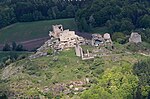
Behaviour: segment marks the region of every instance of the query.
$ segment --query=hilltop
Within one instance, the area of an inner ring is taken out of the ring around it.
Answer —
[[[24,97],[55,97],[68,98],[66,97],[75,98],[80,98],[79,96],[83,90],[91,88],[90,86],[94,85],[99,82],[98,78],[99,80],[104,74],[105,76],[106,71],[112,70],[116,68],[124,68],[122,71],[126,73],[127,72],[131,75],[137,79],[135,75],[134,74],[128,71],[132,71],[133,65],[140,60],[148,59],[147,58],[147,57],[142,55],[129,53],[125,53],[125,50],[122,45],[119,45],[121,49],[117,50],[117,48],[112,54],[95,58],[96,59],[86,60],[84,61],[75,55],[74,49],[70,48],[63,51],[54,56],[49,55],[44,57],[40,57],[35,59],[29,60],[28,58],[14,62],[2,70],[1,71],[1,81],[0,88],[1,92],[5,92],[5,95],[6,93],[8,97],[17,97],[15,98]],[[134,84],[138,84],[137,80]],[[111,77],[111,74],[107,76]],[[129,75],[125,75],[126,78]],[[118,79],[117,77],[116,75],[116,79]]]
[[[9,52],[0,52],[0,99],[75,99],[150,99],[150,29],[150,4],[149,0],[0,0],[0,50],[6,42],[5,51]],[[26,49],[30,49],[28,51],[24,52],[23,45]],[[17,50],[18,44],[22,50]],[[36,48],[36,52],[28,52],[30,50],[35,51]],[[23,52],[16,52],[21,51]]]
[[[5,53],[3,53],[0,66],[1,66],[0,73],[0,93],[0,98],[6,97],[11,98],[47,98],[51,99],[52,98],[64,99],[68,98],[77,99],[92,99],[96,97],[101,98],[109,99],[118,98],[125,99],[127,98],[138,97],[138,93],[140,93],[140,97],[149,97],[149,76],[150,78],[149,69],[148,70],[150,61],[149,56],[149,44],[142,41],[141,36],[137,33],[133,32],[130,38],[128,43],[121,44],[124,39],[120,37],[116,36],[116,42],[111,40],[111,37],[109,33],[102,34],[91,34],[89,39],[89,35],[84,35],[85,37],[80,36],[73,31],[65,30],[61,24],[59,25],[53,25],[53,31],[49,33],[50,39],[45,42],[40,48],[38,48],[36,53],[27,53],[24,55],[18,52],[18,57],[13,56],[9,56],[4,60]],[[23,57],[19,55],[19,54],[23,55]],[[115,35],[120,35],[120,33]]]

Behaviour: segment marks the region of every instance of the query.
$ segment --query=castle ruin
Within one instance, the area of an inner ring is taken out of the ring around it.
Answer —
[[[141,35],[136,32],[132,32],[130,38],[129,37],[129,42],[134,43],[138,43],[142,42]]]
[[[96,47],[100,46],[100,47],[109,45],[110,46],[114,45],[113,44],[109,33],[105,33],[103,36],[100,34],[92,34],[92,46],[96,46]]]
[[[87,49],[83,50],[81,46],[84,45],[88,45],[96,47],[105,47],[107,45],[112,46],[112,41],[110,35],[111,34],[105,33],[103,36],[99,34],[92,34],[92,40],[88,40],[85,38],[84,38],[81,36],[76,35],[75,31],[70,31],[69,29],[65,30],[64,30],[62,25],[53,25],[52,28],[54,30],[49,32],[50,39],[47,41],[46,41],[44,45],[37,49],[37,52],[33,55],[32,55],[29,57],[30,59],[39,57],[44,56],[48,55],[47,54],[47,52],[45,52],[49,49],[52,49],[54,53],[61,51],[64,49],[72,47],[76,48],[75,49],[76,56],[80,57],[83,59],[81,60],[93,59],[95,55],[94,55],[92,51],[90,51]]]
[[[75,47],[76,43],[80,44],[84,43],[85,39],[84,41],[84,38],[79,36],[75,34],[75,31],[70,31],[69,29],[65,30],[63,30],[63,26],[61,25],[53,25],[52,28],[53,26],[53,31],[50,31],[49,36],[52,38],[57,38],[59,41],[59,47],[62,49],[70,47]]]

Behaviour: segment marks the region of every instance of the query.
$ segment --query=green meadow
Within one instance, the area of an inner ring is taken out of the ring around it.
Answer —
[[[76,30],[77,30],[77,25],[76,27],[75,19],[73,18],[69,18],[71,19],[65,19],[49,20],[42,21],[30,22],[16,23],[12,25],[6,27],[0,30],[0,44],[2,44],[8,42],[16,41],[17,42],[30,40],[40,38],[49,36],[48,35],[50,30],[52,30],[52,25],[61,24],[63,25],[65,29]]]

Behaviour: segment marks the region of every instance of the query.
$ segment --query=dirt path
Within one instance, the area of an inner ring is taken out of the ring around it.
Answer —
[[[45,37],[41,38],[30,40],[25,41],[21,42],[17,42],[17,44],[22,44],[23,45],[25,49],[30,50],[32,50],[39,47],[44,44],[44,42],[48,40],[50,38],[48,37]],[[2,50],[2,49],[4,45],[5,44],[0,44],[0,50]],[[9,44],[11,44],[10,42]]]
[[[139,53],[139,54],[150,57],[150,55],[148,55],[144,53]]]

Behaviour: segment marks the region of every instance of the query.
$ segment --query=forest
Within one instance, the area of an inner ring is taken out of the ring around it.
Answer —
[[[42,20],[46,20],[67,18],[71,18],[75,17],[75,15],[76,11],[80,8],[82,8],[88,4],[88,2],[86,1],[75,1],[69,2],[71,1],[57,0],[0,0],[0,28],[4,27],[11,24],[18,22],[29,22]]]
[[[132,32],[130,31],[137,31],[141,32],[142,36],[145,41],[150,42],[150,40],[148,39],[150,36],[149,32],[150,24],[150,4],[149,0],[94,0],[93,3],[90,4],[86,7],[82,9],[79,9],[77,13],[76,14],[76,18],[79,28],[79,30],[90,31],[90,28],[97,27],[107,27],[110,33],[118,32],[122,32],[127,35],[128,35]]]

